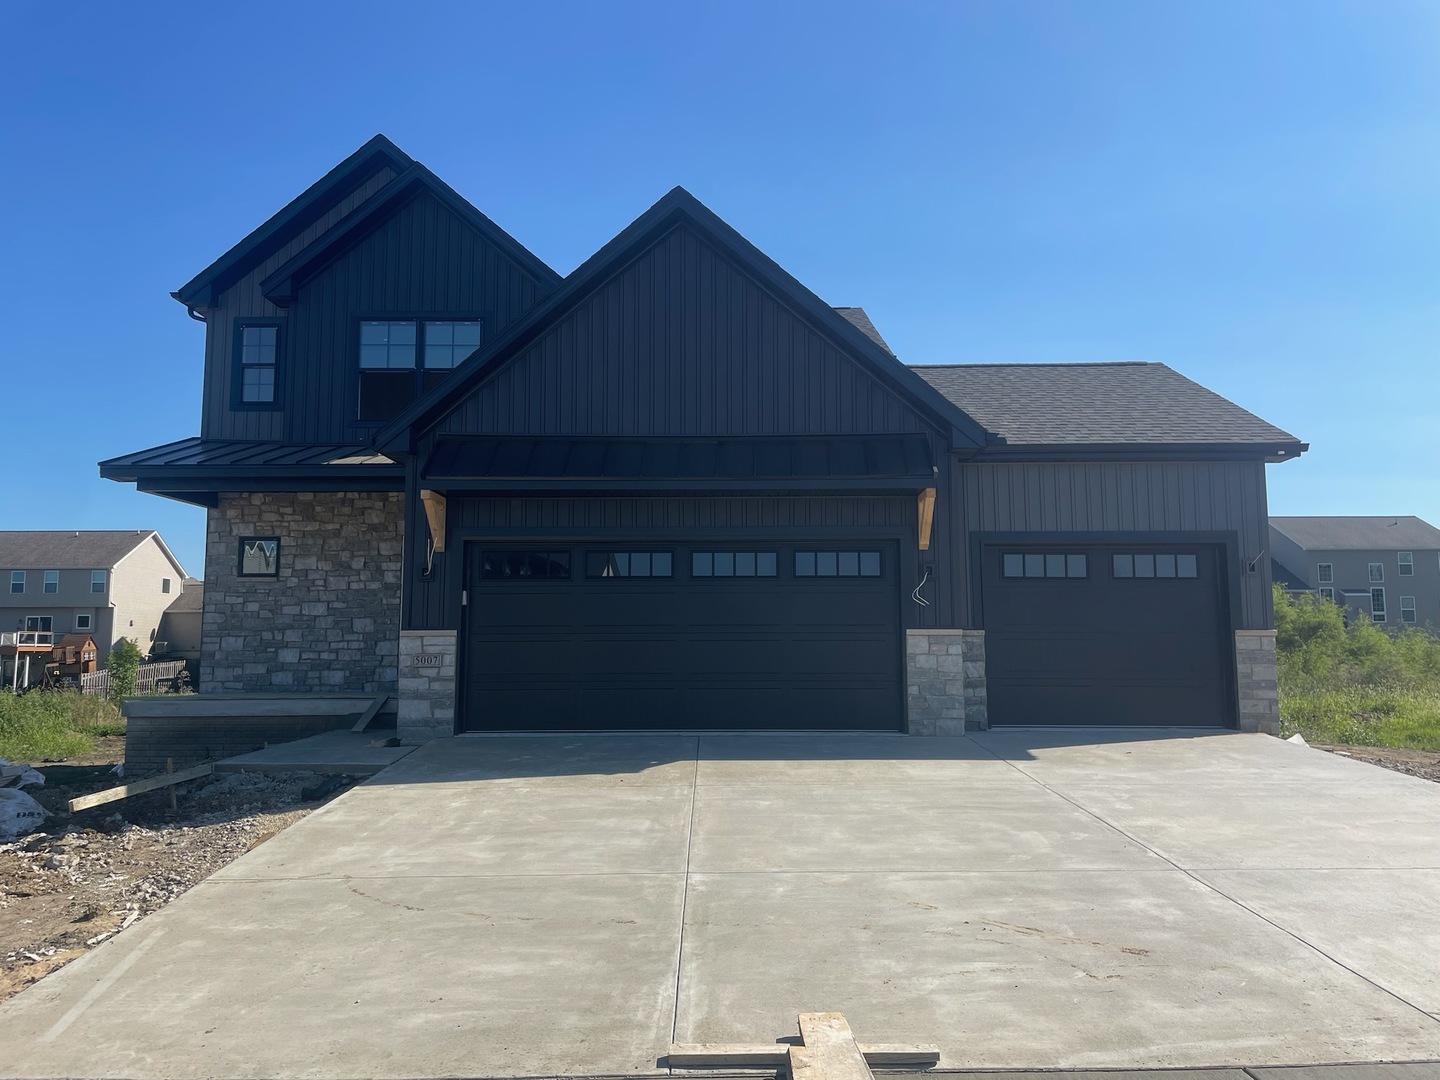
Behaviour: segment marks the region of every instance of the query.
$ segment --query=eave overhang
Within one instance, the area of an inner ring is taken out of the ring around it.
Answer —
[[[249,269],[277,251],[382,168],[388,166],[398,172],[413,164],[413,160],[383,135],[376,135],[179,289],[170,295],[189,308],[203,309],[212,305],[221,292],[243,276]]]
[[[1114,443],[999,444],[988,446],[980,451],[961,455],[966,461],[1053,462],[1246,460],[1278,463],[1290,461],[1309,450],[1309,443],[1297,442],[1262,444],[1223,442],[1201,443]]]

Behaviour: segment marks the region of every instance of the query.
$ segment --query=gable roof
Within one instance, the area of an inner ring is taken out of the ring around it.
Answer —
[[[468,358],[445,381],[420,398],[377,433],[372,443],[380,450],[406,452],[412,432],[435,423],[454,405],[549,328],[553,321],[676,226],[684,223],[743,267],[745,272],[856,358],[885,385],[952,430],[952,440],[957,446],[981,447],[991,440],[988,432],[970,416],[903,365],[881,344],[823,301],[680,186],[675,188],[566,277],[561,285],[513,323],[500,337]]]
[[[1307,516],[1269,517],[1270,525],[1305,550],[1314,551],[1337,550],[1440,550],[1440,529],[1415,516],[1380,515],[1376,516]]]
[[[1309,448],[1295,437],[1160,363],[1119,363],[950,365],[916,366],[911,369],[988,428],[1004,438],[1007,447],[1149,447],[1260,448],[1280,459],[1292,457]]]
[[[204,585],[202,580],[187,577],[183,582],[181,592],[165,610],[167,614],[196,613],[203,611]]]
[[[112,530],[108,531],[14,531],[0,532],[0,569],[109,569],[152,537],[158,537],[156,530]]]
[[[411,199],[422,192],[429,192],[541,284],[551,286],[561,281],[561,276],[424,166],[415,161],[382,189],[309,244],[260,283],[261,292],[273,303],[282,308],[288,306],[300,286],[387,220]]]
[[[399,172],[413,164],[412,159],[384,136],[377,134],[171,295],[190,307],[209,305],[219,293],[310,225],[382,167],[387,165]]]

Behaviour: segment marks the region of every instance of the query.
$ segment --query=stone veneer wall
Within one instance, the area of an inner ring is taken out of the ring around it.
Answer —
[[[1280,731],[1276,645],[1276,630],[1236,630],[1235,637],[1236,681],[1239,711],[1239,730],[1249,732],[1259,732],[1279,737]]]
[[[907,630],[907,713],[909,733],[913,735],[961,735],[968,730],[988,729],[985,669],[984,631],[975,629]]]
[[[456,696],[456,661],[457,635],[455,631],[431,630],[406,630],[399,633],[400,668],[397,734],[406,743],[454,735]]]
[[[396,692],[403,544],[403,495],[396,493],[296,493],[222,494],[219,507],[208,513],[203,628],[199,688],[202,693],[308,692],[391,693]],[[240,577],[237,572],[240,536],[279,536],[279,577]]]

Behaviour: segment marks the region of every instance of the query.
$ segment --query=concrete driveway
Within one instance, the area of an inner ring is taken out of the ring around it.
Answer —
[[[861,1041],[939,1043],[943,1068],[1207,1066],[1440,1059],[1440,786],[1258,735],[1157,731],[1013,731],[953,740],[837,735],[462,738],[429,744],[242,859],[163,910],[0,1008],[0,1074],[53,1077],[392,1077],[656,1074],[669,1042],[764,1042],[793,1033],[797,1011],[843,1010]]]

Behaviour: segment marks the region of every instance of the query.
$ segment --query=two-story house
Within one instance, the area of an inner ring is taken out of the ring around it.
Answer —
[[[403,738],[523,729],[870,729],[932,734],[1000,724],[1168,724],[1278,730],[1264,465],[1297,457],[1305,444],[1159,363],[906,366],[860,309],[828,305],[682,188],[672,190],[569,275],[558,274],[418,162],[377,136],[174,293],[208,327],[199,436],[101,462],[101,475],[208,508],[201,684],[207,691],[395,694]]]
[[[1271,553],[1293,589],[1312,591],[1378,623],[1401,627],[1412,625],[1440,627],[1440,530],[1416,516],[1311,516],[1270,518]]]
[[[15,661],[31,651],[32,681],[40,675],[39,656],[68,633],[83,633],[94,639],[101,663],[122,637],[135,640],[143,654],[150,651],[165,611],[179,595],[186,573],[158,533],[152,530],[116,530],[112,531],[0,531],[0,633],[17,636],[6,639],[4,665],[13,680]]]

